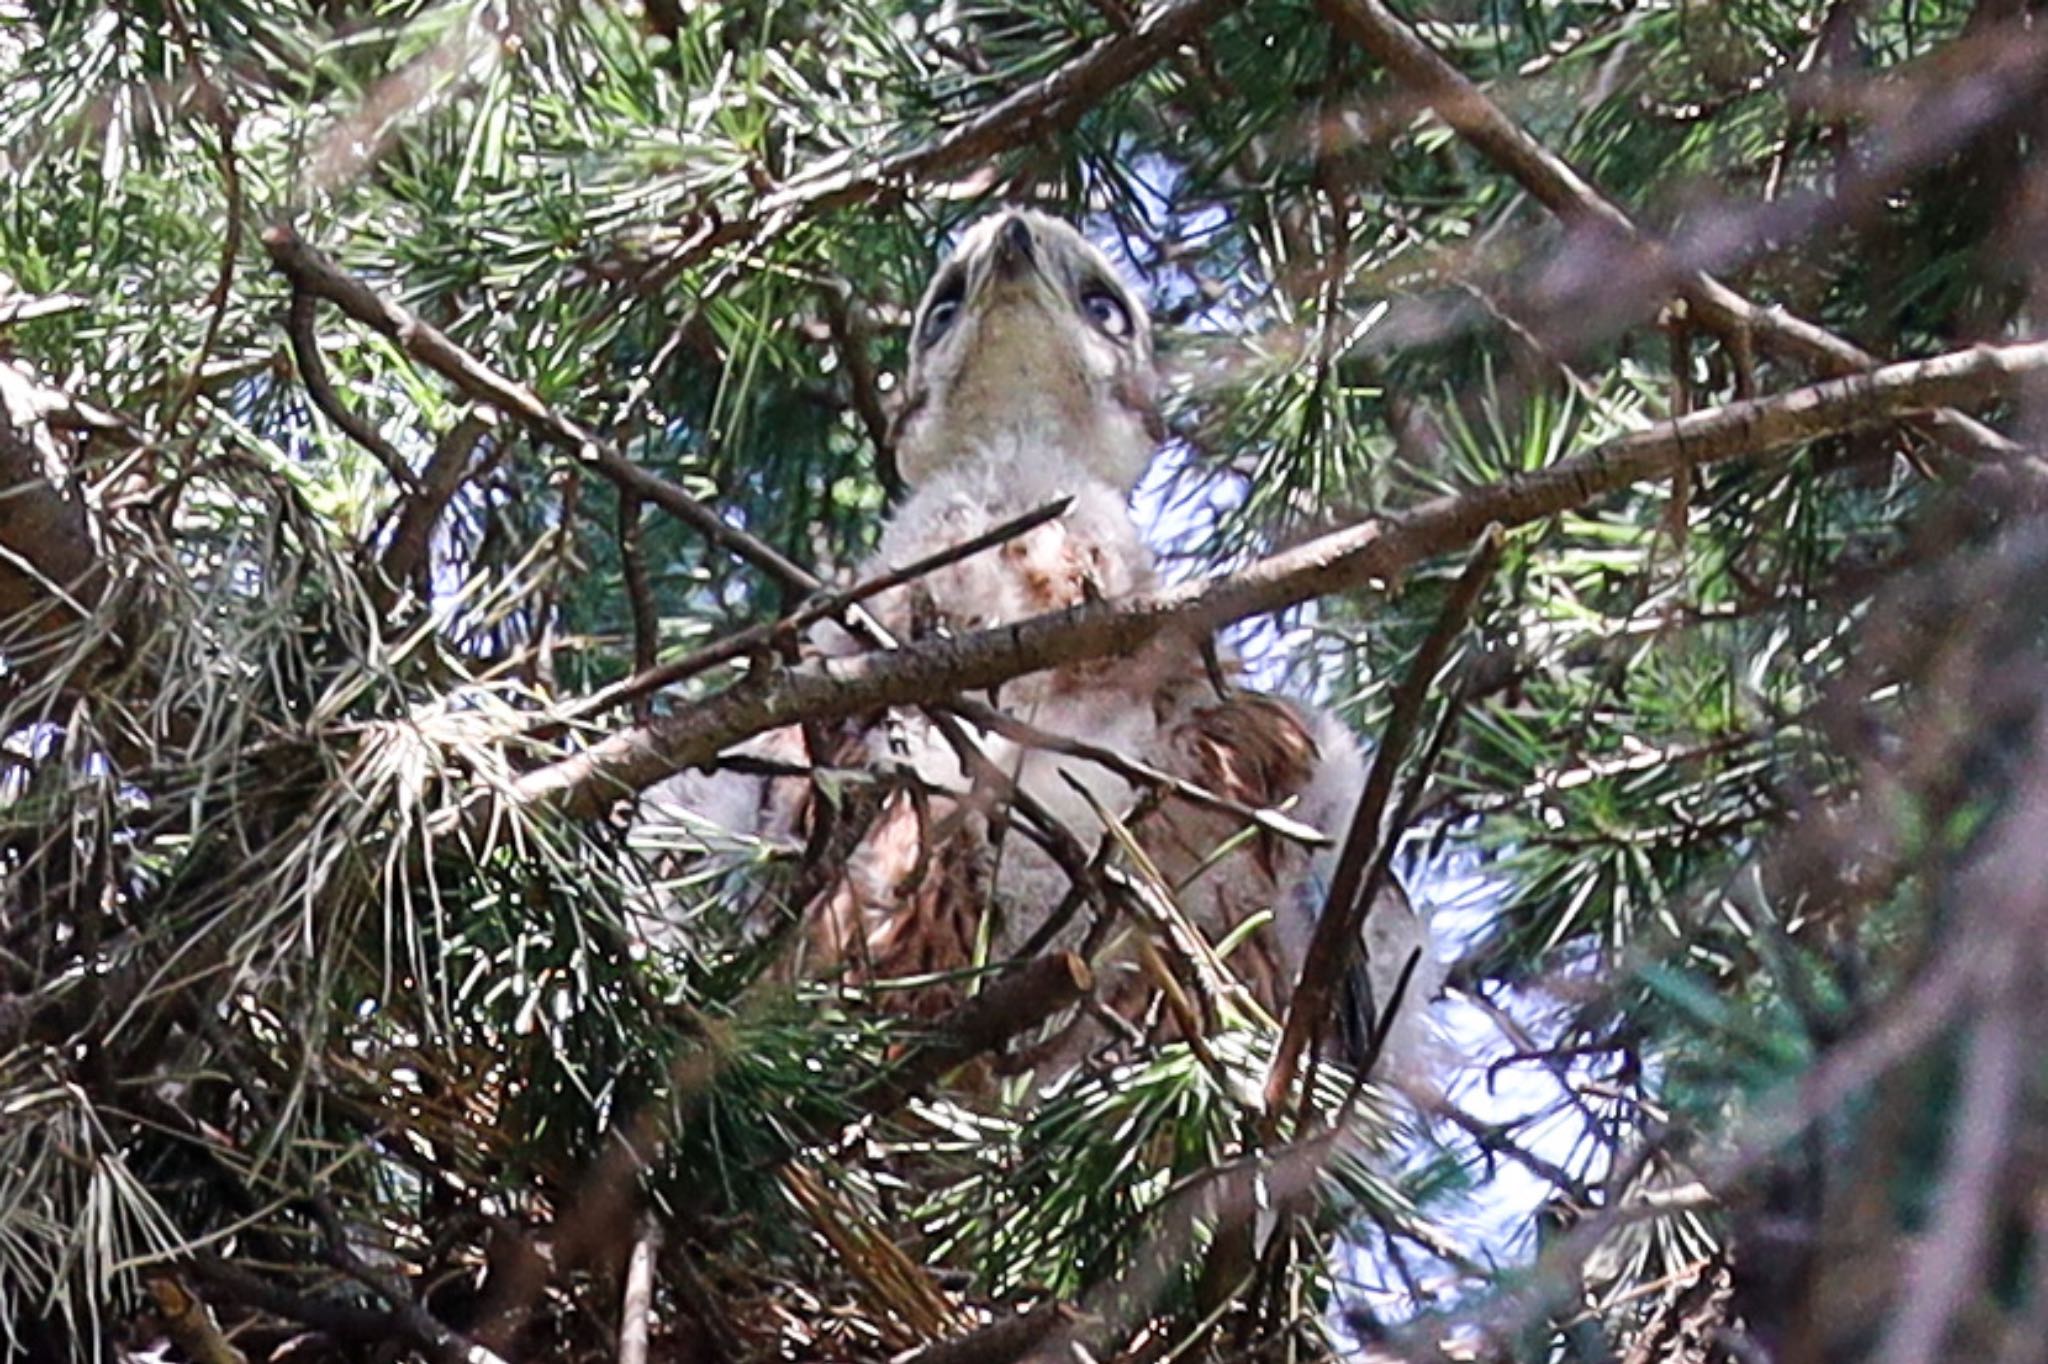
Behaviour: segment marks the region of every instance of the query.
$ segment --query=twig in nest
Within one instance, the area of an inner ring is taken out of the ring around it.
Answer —
[[[222,1332],[212,1312],[204,1301],[192,1293],[177,1276],[165,1274],[150,1278],[147,1286],[166,1333],[179,1350],[201,1364],[247,1364],[247,1356],[233,1345]]]

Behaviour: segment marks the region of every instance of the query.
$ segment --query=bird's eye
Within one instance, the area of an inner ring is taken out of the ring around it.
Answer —
[[[1132,330],[1132,320],[1129,310],[1118,296],[1100,284],[1086,287],[1081,296],[1081,303],[1084,311],[1093,323],[1108,335],[1117,338],[1127,338]]]
[[[918,338],[919,348],[928,349],[937,343],[951,327],[958,316],[964,295],[964,284],[956,278],[937,294],[926,311]]]

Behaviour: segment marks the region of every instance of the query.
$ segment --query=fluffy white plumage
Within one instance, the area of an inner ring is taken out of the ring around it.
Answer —
[[[918,311],[897,452],[912,493],[890,519],[863,577],[929,555],[1059,499],[1072,499],[1061,517],[873,600],[874,614],[899,639],[982,628],[1154,586],[1154,565],[1126,503],[1157,442],[1150,321],[1108,262],[1068,226],[1034,214],[1003,214],[974,226],[937,276]],[[983,941],[994,958],[1015,953],[1065,898],[1069,880],[1044,851],[1023,837],[998,838],[988,814],[1002,794],[975,781],[952,746],[924,716],[900,713],[841,736],[838,753],[806,755],[793,730],[755,740],[755,753],[907,771],[916,780],[883,796],[804,909],[811,967],[872,979],[959,967]],[[1032,727],[1107,748],[1251,806],[1287,807],[1293,819],[1340,839],[1364,779],[1358,743],[1332,715],[1288,701],[1216,691],[1195,647],[1163,639],[1124,659],[1047,671],[1005,685],[1000,708]],[[1213,945],[1256,914],[1273,916],[1228,963],[1267,1009],[1279,1013],[1302,966],[1336,848],[1315,852],[1267,832],[1247,837],[1239,817],[1170,797],[1132,826],[1184,918]],[[1101,764],[977,733],[979,750],[1029,798],[1092,849],[1105,833],[1098,810],[1132,813],[1141,793]],[[648,793],[643,822],[688,820],[795,843],[802,837],[802,805],[780,780],[691,773]],[[1399,1061],[1421,1046],[1423,1007],[1441,980],[1424,922],[1396,889],[1376,904],[1366,923],[1370,996],[1384,1005],[1413,956],[1417,964],[1384,1054]],[[1104,993],[1114,1007],[1143,1016],[1149,991],[1111,947]],[[826,653],[859,648],[845,632],[827,626],[814,641]],[[1077,946],[1086,922],[1078,920],[1054,941]]]

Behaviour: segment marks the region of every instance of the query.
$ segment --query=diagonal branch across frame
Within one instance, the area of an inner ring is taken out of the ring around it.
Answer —
[[[1470,545],[1492,521],[1510,529],[1580,507],[1639,482],[1669,477],[1676,469],[1781,453],[1815,438],[2004,394],[2022,377],[2048,369],[2048,342],[1997,346],[1980,346],[1689,414],[1621,437],[1537,471],[1428,501],[1393,516],[1351,525],[1218,578],[1081,606],[974,633],[841,659],[818,659],[680,708],[667,717],[620,731],[586,750],[524,775],[511,793],[518,803],[585,819],[601,814],[619,799],[711,757],[733,743],[790,722],[848,717],[889,706],[933,703],[1051,667],[1131,653],[1170,631],[1197,640],[1226,624],[1330,594],[1392,581],[1420,561]]]

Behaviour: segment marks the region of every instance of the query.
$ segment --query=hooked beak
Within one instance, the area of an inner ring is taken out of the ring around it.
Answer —
[[[1029,224],[1020,216],[1010,216],[998,234],[994,256],[994,268],[997,278],[1013,281],[1036,267],[1035,242]]]

